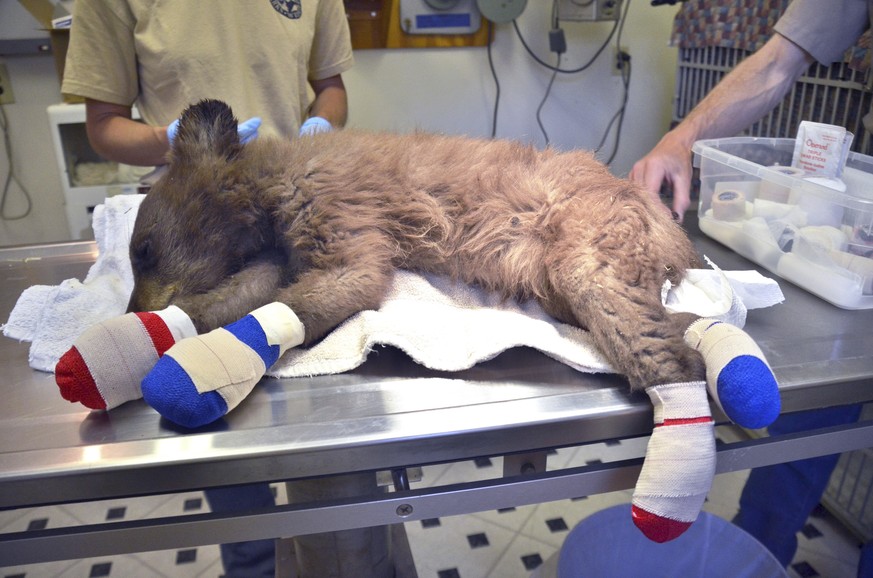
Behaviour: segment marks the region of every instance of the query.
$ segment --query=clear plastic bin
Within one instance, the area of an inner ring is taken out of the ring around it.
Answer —
[[[849,309],[873,309],[873,157],[850,152],[842,178],[844,191],[808,180],[791,168],[795,139],[743,137],[697,141],[693,146],[694,164],[700,171],[699,225],[703,232],[777,275],[842,308]]]

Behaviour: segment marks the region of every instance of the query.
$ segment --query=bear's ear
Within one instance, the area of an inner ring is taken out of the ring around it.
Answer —
[[[211,157],[222,158],[229,161],[238,155],[242,148],[238,132],[238,123],[229,105],[221,101],[205,99],[189,107],[183,112],[172,148],[173,160],[200,162]]]

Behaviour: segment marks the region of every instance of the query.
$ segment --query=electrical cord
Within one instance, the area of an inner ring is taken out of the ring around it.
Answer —
[[[589,68],[598,58],[609,44],[619,25],[619,20],[616,20],[608,36],[604,42],[591,58],[588,62],[577,68],[571,69],[563,69],[551,65],[543,61],[529,46],[522,35],[517,23],[517,20],[513,20],[512,22],[517,35],[528,54],[539,64],[550,70],[560,73],[567,74],[573,74],[581,72]]]
[[[493,23],[488,19],[488,40],[487,53],[489,66],[493,77],[496,89],[496,92],[493,111],[491,136],[492,140],[496,136],[498,113],[498,109],[500,97],[500,85],[495,66],[494,65],[492,51],[492,45],[494,37]]]
[[[541,118],[541,112],[550,94],[553,85],[558,73],[556,69],[560,67],[561,55],[560,52],[557,56],[557,63],[554,71],[553,71],[545,93],[542,100],[539,105],[536,112],[536,119],[545,140],[545,145],[548,147],[550,143],[550,139]]]
[[[614,123],[618,120],[616,133],[616,137],[611,154],[605,162],[608,166],[613,161],[618,149],[628,98],[630,78],[631,76],[631,62],[628,60],[624,62],[622,73],[622,78],[624,87],[622,103],[620,108],[613,116],[605,129],[601,140],[594,152],[599,153],[607,138]]]
[[[617,32],[616,43],[618,58],[622,58],[621,65],[623,92],[622,103],[619,109],[610,120],[595,151],[599,152],[605,143],[613,126],[618,121],[615,141],[612,152],[606,164],[611,163],[617,152],[628,100],[631,71],[630,56],[620,50],[621,36],[627,17],[631,0],[625,0],[624,9],[621,15],[615,22],[606,39],[587,63],[575,69],[564,69],[560,67],[561,51],[557,51],[557,63],[554,67],[540,59],[526,42],[518,26],[517,20],[512,21],[516,33],[526,51],[540,65],[552,71],[552,75],[543,98],[536,111],[536,119],[548,147],[550,139],[541,118],[541,113],[548,98],[558,73],[571,74],[581,72],[589,68],[603,52]],[[489,41],[487,49],[489,65],[497,90],[494,106],[491,137],[496,136],[497,117],[500,95],[500,86],[492,55],[493,27],[489,20]],[[553,0],[551,19],[554,31],[559,29],[558,6],[557,0]],[[584,2],[572,2],[581,7],[589,6],[595,0],[588,0]]]
[[[12,148],[8,120],[6,116],[4,105],[0,105],[0,129],[3,133],[3,137],[8,165],[8,171],[0,198],[0,217],[4,220],[17,220],[22,219],[28,216],[32,209],[32,200],[28,191],[15,174],[13,165]],[[23,195],[27,204],[27,208],[22,214],[14,216],[7,215],[6,210],[6,205],[10,190],[10,186],[13,182],[17,184]]]
[[[611,119],[604,131],[603,137],[595,150],[595,153],[599,152],[606,140],[614,123],[618,121],[616,129],[616,135],[611,154],[605,162],[608,166],[613,161],[616,155],[620,144],[621,134],[629,96],[629,88],[631,77],[632,68],[630,55],[625,53],[621,49],[621,38],[629,9],[631,0],[625,0],[625,4],[624,9],[619,19],[620,24],[616,38],[616,50],[617,56],[620,60],[615,64],[620,66],[623,88],[623,95],[621,105],[619,109]]]

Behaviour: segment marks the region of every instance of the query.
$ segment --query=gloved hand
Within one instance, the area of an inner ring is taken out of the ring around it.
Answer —
[[[307,136],[319,133],[331,131],[333,128],[329,121],[323,118],[315,116],[307,119],[302,125],[299,132],[299,136]]]
[[[262,121],[260,117],[253,117],[243,122],[238,124],[238,133],[242,144],[245,144],[254,139],[258,136],[258,131]]]
[[[258,131],[262,121],[260,117],[253,117],[243,122],[238,124],[238,132],[241,142],[244,144],[252,140],[257,137]],[[174,142],[177,133],[180,120],[176,118],[167,128],[167,134],[170,146],[172,146]]]

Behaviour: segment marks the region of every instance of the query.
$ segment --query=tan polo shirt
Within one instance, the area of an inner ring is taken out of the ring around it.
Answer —
[[[77,0],[74,6],[74,17],[61,92],[127,106],[136,104],[145,122],[154,125],[169,125],[189,105],[204,98],[216,98],[229,103],[240,121],[258,115],[264,120],[260,134],[272,133],[288,137],[296,135],[312,98],[308,79],[325,79],[350,69],[353,59],[348,26],[342,0],[219,0],[203,2],[164,0]]]

